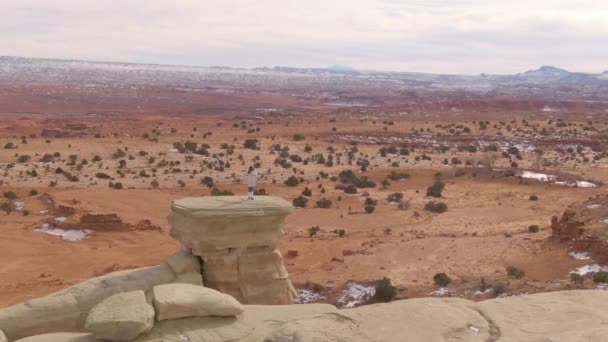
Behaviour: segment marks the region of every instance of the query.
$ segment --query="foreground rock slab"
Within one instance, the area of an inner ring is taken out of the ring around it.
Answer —
[[[158,322],[153,329],[134,340],[140,342],[177,341],[202,342],[226,342],[230,341],[253,342],[333,341],[344,342],[361,342],[365,341],[392,342],[412,341],[421,342],[489,342],[496,341],[541,342],[605,341],[608,334],[608,291],[598,290],[580,290],[526,295],[495,299],[478,303],[458,298],[421,298],[340,310],[331,305],[319,304],[268,306],[262,305],[246,305],[243,313],[235,317],[193,317]],[[63,335],[64,339],[58,339],[56,333],[22,340],[18,342],[85,342],[94,341],[93,335],[73,334]]]
[[[190,317],[221,316],[234,316],[243,312],[244,308],[237,300],[230,296],[209,288],[187,284],[167,284],[154,287],[153,292],[155,309],[158,321],[163,320]]]
[[[104,300],[94,307],[88,315],[85,325],[85,329],[95,333],[96,338],[114,341],[129,341],[135,338],[139,335],[150,330],[153,326],[154,320],[154,309],[147,303],[145,295],[143,291],[133,291],[114,295]]]

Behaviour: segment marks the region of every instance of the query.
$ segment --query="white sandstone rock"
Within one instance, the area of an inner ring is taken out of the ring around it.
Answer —
[[[199,273],[193,273],[195,272],[191,273],[180,274],[175,281],[175,283],[179,283],[190,284],[194,285],[203,286],[202,275]]]
[[[94,336],[93,334],[87,333],[51,333],[49,334],[45,334],[37,335],[18,340],[13,342],[100,342]]]
[[[244,308],[237,300],[232,297],[209,288],[188,284],[168,284],[156,286],[153,290],[154,302],[158,321],[163,320],[187,317],[222,316],[234,316],[242,312]]]
[[[2,331],[1,329],[0,332],[0,342],[6,342],[8,341],[5,335]]]
[[[189,273],[200,273],[201,269],[199,258],[183,250],[181,250],[174,255],[168,257],[165,261],[174,272],[178,275]]]
[[[6,336],[8,340],[12,341],[21,338],[37,334],[55,332],[68,331],[77,329],[78,321],[81,314],[78,303],[72,294],[65,294],[56,296],[37,299],[0,310],[0,327]]]
[[[112,341],[129,341],[135,338],[139,335],[152,329],[154,321],[154,309],[147,303],[145,295],[143,291],[133,291],[131,292],[117,294],[105,299],[94,307],[89,314],[86,320],[85,327],[88,331],[94,332],[98,339],[104,339]]]

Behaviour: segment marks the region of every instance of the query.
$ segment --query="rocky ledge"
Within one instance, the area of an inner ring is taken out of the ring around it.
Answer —
[[[347,341],[351,342],[366,341],[521,341],[605,341],[608,334],[608,292],[596,290],[581,290],[517,296],[477,302],[456,298],[426,298],[405,300],[341,310],[326,304],[283,305],[279,306],[245,305],[243,313],[227,317],[193,317],[158,321],[151,330],[140,335],[133,341],[187,341],[191,342],[230,341]],[[17,341],[22,342],[90,342],[98,341],[93,333],[56,333],[28,337]]]

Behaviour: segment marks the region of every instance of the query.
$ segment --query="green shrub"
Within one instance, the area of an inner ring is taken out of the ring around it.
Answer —
[[[539,200],[539,197],[536,195],[534,194],[530,196],[529,199],[531,201],[535,201]]]
[[[369,214],[373,213],[375,209],[375,206],[369,205],[367,206],[365,206],[365,211]]]
[[[580,285],[584,283],[584,277],[581,275],[577,273],[571,273],[570,276],[570,281],[576,285]]]
[[[214,187],[211,192],[210,195],[213,196],[233,196],[234,194],[234,193],[228,190],[219,190],[218,188]]]
[[[375,287],[375,293],[373,299],[377,302],[389,302],[395,298],[397,292],[395,286],[392,286],[390,278],[385,277],[377,283]]]
[[[18,196],[17,196],[15,192],[11,191],[7,191],[5,192],[4,193],[4,197],[11,200],[17,199]]]
[[[293,206],[296,207],[305,208],[308,202],[308,199],[302,196],[297,196],[299,197],[294,198],[292,202]]]
[[[539,225],[531,225],[528,227],[528,231],[532,233],[536,233],[539,232],[540,229]]]
[[[332,205],[332,201],[325,198],[322,198],[316,202],[316,206],[319,208],[330,208]]]
[[[101,179],[111,179],[111,176],[105,173],[99,172],[95,174],[95,177]]]
[[[307,187],[304,187],[306,188],[302,191],[302,195],[305,196],[310,197],[312,195],[312,191]]]
[[[508,266],[506,269],[508,275],[517,279],[520,279],[524,277],[525,275],[525,271],[523,271],[523,270],[513,266]]]
[[[39,191],[38,193],[38,190],[34,189],[31,189],[29,193],[30,196],[34,196],[38,195]]]
[[[448,205],[442,202],[437,202],[430,201],[425,205],[424,210],[436,213],[441,213],[446,212],[448,209]]]
[[[440,287],[445,287],[449,285],[451,283],[452,279],[445,273],[441,272],[434,275],[433,279],[436,285]]]
[[[442,192],[445,186],[445,184],[438,180],[435,183],[427,188],[426,195],[429,196],[437,198],[442,197]]]
[[[201,181],[202,185],[207,186],[209,188],[215,187],[214,186],[214,180],[213,178],[209,176],[205,176]]]
[[[365,203],[366,206],[373,206],[377,205],[377,203],[378,201],[371,198],[371,197],[367,197],[369,198],[366,198]]]
[[[597,272],[593,274],[593,281],[596,283],[608,283],[608,272],[603,272]]]
[[[344,193],[349,194],[355,194],[357,193],[357,189],[356,187],[352,185],[349,185],[344,188]]]
[[[284,184],[290,187],[294,187],[300,184],[299,179],[295,176],[293,175],[288,178],[288,179],[284,181]]]
[[[317,234],[320,230],[319,226],[313,226],[309,228],[308,229],[308,234],[310,238],[311,238]]]

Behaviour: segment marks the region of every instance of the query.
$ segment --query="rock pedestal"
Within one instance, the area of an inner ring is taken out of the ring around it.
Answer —
[[[171,233],[186,249],[203,260],[203,281],[205,286],[233,296],[244,304],[291,304],[295,295],[295,290],[290,282],[280,252],[276,249],[283,234],[282,223],[292,208],[290,203],[280,198],[268,196],[259,196],[254,200],[248,200],[244,197],[236,196],[214,196],[186,198],[174,201],[169,219],[172,228]]]

